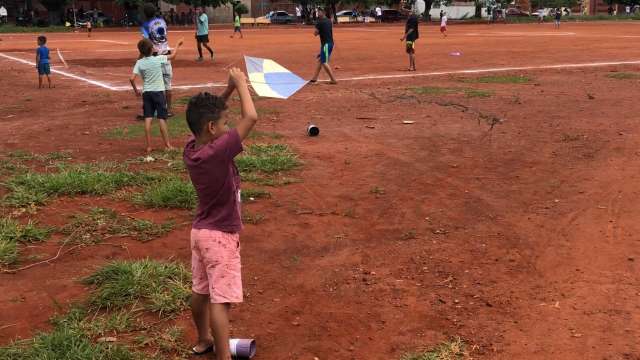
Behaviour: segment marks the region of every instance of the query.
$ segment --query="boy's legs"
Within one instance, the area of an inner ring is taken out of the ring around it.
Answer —
[[[170,143],[167,124],[165,119],[159,118],[159,125],[161,133],[165,146],[168,150],[172,150],[174,148],[173,147]]]
[[[210,303],[210,320],[214,338],[216,353],[216,360],[231,360],[231,357],[229,345],[229,315],[230,303]]]
[[[49,74],[45,75],[47,76],[48,86],[50,89],[52,86],[52,85],[51,81],[50,76]]]
[[[197,49],[199,56],[200,61],[203,57],[202,54],[202,43],[198,38],[197,41]],[[196,37],[197,39],[197,36]]]
[[[214,52],[212,48],[207,44],[209,43],[204,42],[203,44],[205,48],[209,51],[210,55],[210,56],[213,60],[214,56]]]
[[[165,96],[165,92],[154,92],[154,102],[155,112],[157,113],[157,117],[159,121],[160,132],[164,142],[165,146],[168,150],[172,150],[173,148],[170,143],[169,138],[168,130],[166,120],[168,116],[167,105]]]
[[[337,80],[335,78],[331,68],[328,62],[327,63],[323,63],[322,66],[327,73],[331,80],[330,83],[333,84],[337,84]]]
[[[146,148],[146,152],[149,153],[152,151],[151,142],[151,125],[153,118],[151,117],[146,117],[146,113],[145,116],[145,120],[144,118],[145,124],[145,130]]]
[[[38,80],[38,84],[39,84],[38,88],[42,88],[43,75],[40,75],[39,73]]]
[[[191,310],[193,319],[196,326],[198,337],[197,344],[195,345],[194,350],[199,353],[204,351],[211,346],[214,342],[211,332],[210,319],[210,299],[208,294],[199,294],[192,291],[191,302]]]

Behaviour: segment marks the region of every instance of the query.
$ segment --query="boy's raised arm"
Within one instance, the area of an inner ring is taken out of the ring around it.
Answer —
[[[232,68],[229,73],[232,81],[239,94],[241,105],[241,119],[238,123],[236,128],[241,139],[244,140],[250,133],[257,121],[258,117],[251,95],[249,91],[245,74],[239,68]]]
[[[175,59],[177,55],[179,49],[182,45],[184,41],[184,38],[181,38],[176,45],[175,49],[174,50],[171,55],[168,56],[168,59],[171,60]]]

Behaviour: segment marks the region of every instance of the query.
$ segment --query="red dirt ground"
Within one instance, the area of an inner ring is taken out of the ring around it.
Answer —
[[[635,72],[635,65],[516,72],[533,78],[529,84],[478,84],[461,82],[459,75],[341,82],[338,86],[309,86],[287,101],[260,99],[257,106],[278,111],[259,120],[258,130],[280,132],[305,163],[295,175],[304,182],[270,190],[274,198],[247,205],[250,210],[267,215],[263,223],[247,226],[242,235],[246,302],[233,310],[233,334],[257,338],[259,359],[397,359],[405,352],[459,335],[472,345],[473,359],[640,359],[639,221],[640,195],[637,189],[639,158],[637,80],[617,80],[605,76],[615,71]],[[107,129],[131,123],[140,105],[131,92],[114,92],[54,75],[55,90],[36,90],[35,69],[0,57],[0,128],[2,153],[20,148],[40,153],[69,149],[77,161],[128,159],[142,154],[142,140],[106,140],[101,134]],[[548,25],[451,26],[449,39],[439,38],[435,27],[423,27],[417,51],[419,71],[445,71],[473,68],[639,60],[640,48],[633,46],[640,31],[635,23],[564,24],[559,35]],[[67,302],[83,300],[86,290],[77,280],[108,260],[149,257],[189,262],[187,211],[144,210],[120,201],[82,197],[55,201],[35,216],[42,223],[58,225],[81,206],[100,204],[154,219],[173,217],[183,224],[165,237],[144,244],[126,240],[127,249],[102,245],[70,254],[51,264],[0,276],[0,337],[3,343],[47,327],[47,318]],[[214,32],[218,61],[195,64],[192,34],[187,32],[186,50],[174,65],[177,85],[225,80],[224,67],[240,61],[240,54],[270,57],[303,76],[311,75],[317,43],[308,29],[246,31],[245,40],[228,39],[230,32]],[[400,44],[401,27],[337,28],[334,63],[339,78],[370,74],[401,74],[407,59]],[[71,67],[68,71],[119,86],[124,84],[134,60],[136,33],[96,33],[95,39],[121,40],[130,44],[61,41],[85,38],[79,34],[50,34],[50,48],[62,48]],[[495,91],[490,98],[468,98],[460,94],[418,95],[407,88],[418,86],[462,87]],[[0,52],[20,57],[31,57],[35,36],[2,36]],[[54,254],[57,249],[55,238],[28,252]],[[307,138],[303,131],[310,120],[322,128],[319,138]],[[504,119],[491,130],[478,113]],[[186,313],[178,320],[193,341],[194,334]],[[128,52],[95,52],[101,49],[132,49]],[[371,193],[374,187],[384,188],[384,194]],[[463,51],[460,57],[448,56],[451,51]],[[193,94],[198,90],[185,90],[177,95]]]

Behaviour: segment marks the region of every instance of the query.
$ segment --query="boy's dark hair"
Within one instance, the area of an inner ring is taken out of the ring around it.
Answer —
[[[42,45],[46,44],[47,40],[46,36],[42,35],[39,35],[37,39],[38,43]]]
[[[189,128],[195,136],[199,136],[207,124],[211,122],[217,123],[221,116],[223,111],[227,109],[227,106],[225,102],[221,97],[206,92],[202,93],[202,92],[190,98],[186,112],[186,118]]]
[[[137,45],[138,49],[140,53],[141,54],[146,57],[151,56],[153,51],[153,44],[150,40],[145,38],[140,40]]]
[[[143,7],[143,12],[147,20],[153,19],[156,15],[156,7],[151,3],[145,3]]]

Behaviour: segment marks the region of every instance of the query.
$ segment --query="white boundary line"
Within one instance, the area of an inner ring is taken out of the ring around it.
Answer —
[[[59,74],[67,77],[86,82],[90,84],[98,86],[109,90],[116,91],[116,88],[105,83],[89,79],[73,74],[61,70],[51,69],[51,72]],[[28,65],[35,66],[37,65],[33,62],[26,60],[7,55],[3,53],[0,53],[0,57],[4,57],[4,58],[19,62]]]
[[[469,74],[531,70],[558,69],[585,68],[621,65],[636,65],[640,64],[640,60],[631,60],[629,61],[595,62],[589,63],[576,63],[549,65],[526,66],[516,67],[507,67],[476,69],[445,71],[421,73],[412,73],[400,74],[359,76],[346,78],[339,78],[338,81],[356,81],[378,79],[388,79],[405,78],[448,75]],[[89,83],[108,90],[117,91],[125,91],[131,88],[127,86],[113,86],[106,83],[86,78],[61,70],[51,69],[52,72],[71,78]],[[181,85],[173,86],[172,89],[187,89],[209,87],[222,87],[227,85],[222,83],[203,83],[205,84]],[[0,57],[8,59],[32,66],[37,65],[33,62],[26,60],[0,53]],[[329,80],[320,80],[324,82]]]

